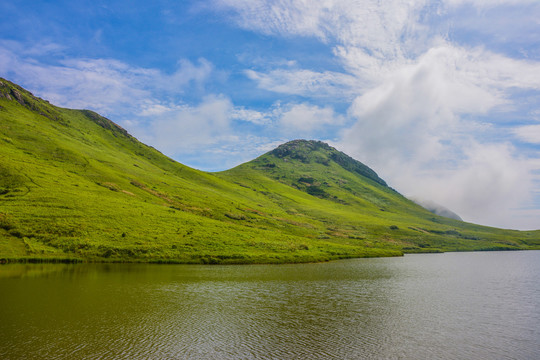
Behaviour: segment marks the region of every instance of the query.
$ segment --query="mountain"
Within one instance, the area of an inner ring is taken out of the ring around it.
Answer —
[[[322,142],[297,140],[284,144],[252,161],[220,173],[206,173],[183,165],[141,143],[120,126],[92,111],[59,108],[4,79],[0,79],[0,261],[126,261],[200,263],[272,263],[321,261],[351,257],[396,256],[408,252],[431,252],[465,250],[540,249],[540,231],[521,232],[484,227],[434,215],[393,190],[370,168]]]

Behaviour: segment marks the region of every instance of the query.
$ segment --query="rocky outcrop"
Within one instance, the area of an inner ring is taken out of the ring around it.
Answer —
[[[66,123],[60,113],[51,105],[47,101],[35,96],[30,92],[4,79],[0,78],[0,98],[4,98],[11,101],[15,101],[32,111],[62,124]]]

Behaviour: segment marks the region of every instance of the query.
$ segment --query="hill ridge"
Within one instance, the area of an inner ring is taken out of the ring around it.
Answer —
[[[540,231],[524,232],[498,229],[465,223],[434,215],[393,190],[369,168],[328,145],[318,141],[298,140],[284,144],[258,158],[232,169],[217,173],[209,173],[190,168],[167,157],[155,149],[140,142],[112,121],[88,110],[73,110],[54,106],[4,79],[0,79],[0,261],[128,261],[190,263],[274,263],[322,261],[352,257],[397,256],[407,252],[436,252],[454,250],[540,249]]]

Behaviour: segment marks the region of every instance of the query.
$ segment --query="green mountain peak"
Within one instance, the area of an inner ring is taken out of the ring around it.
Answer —
[[[370,168],[340,151],[323,142],[314,140],[294,140],[283,144],[254,160],[241,165],[223,173],[236,177],[243,177],[248,171],[255,171],[266,177],[307,193],[316,197],[344,204],[358,201],[349,197],[356,197],[361,191],[365,193],[364,200],[379,202],[378,195],[372,194],[372,189],[385,193],[392,193],[392,197],[400,195],[387,187],[386,183]],[[357,188],[351,184],[356,184],[364,190]]]
[[[268,154],[280,159],[289,160],[297,160],[305,164],[312,164],[316,163],[328,166],[332,162],[334,162],[346,170],[357,174],[363,176],[380,184],[386,187],[386,182],[379,177],[376,172],[365,165],[342,152],[321,141],[311,140],[294,140],[279,146]]]

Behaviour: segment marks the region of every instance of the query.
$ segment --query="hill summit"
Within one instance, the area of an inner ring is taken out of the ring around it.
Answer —
[[[0,262],[19,261],[128,261],[194,263],[264,263],[309,262],[355,257],[396,256],[408,252],[436,252],[452,250],[540,249],[540,231],[520,232],[474,225],[435,215],[405,198],[391,188],[370,168],[320,141],[295,140],[282,145],[256,159],[229,170],[217,173],[202,172],[181,164],[140,142],[115,123],[92,111],[58,108],[5,79],[0,79]]]
[[[298,160],[304,164],[310,164],[319,163],[328,166],[331,161],[334,162],[346,170],[365,177],[386,187],[386,182],[380,178],[374,171],[365,165],[342,152],[337,150],[324,142],[312,140],[294,140],[279,146],[267,155],[282,159]]]

